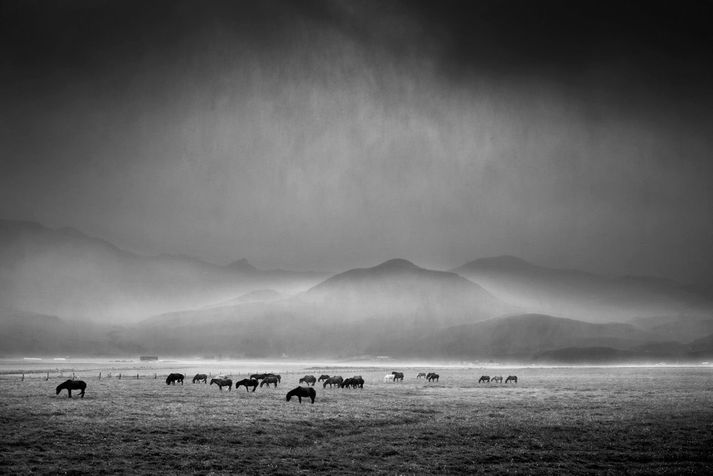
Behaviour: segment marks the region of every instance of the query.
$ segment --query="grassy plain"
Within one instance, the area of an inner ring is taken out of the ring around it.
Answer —
[[[162,379],[97,379],[95,374],[78,375],[89,384],[85,399],[55,396],[54,388],[62,379],[4,377],[0,379],[0,474],[157,474],[275,473],[280,474],[378,472],[396,474],[505,472],[530,473],[713,473],[713,368],[609,368],[486,370],[474,369],[438,369],[442,380],[430,384],[415,378],[418,371],[434,369],[407,369],[404,383],[383,383],[384,368],[323,369],[307,369],[284,376],[277,389],[219,391],[215,386],[187,383],[183,386],[167,386]],[[285,402],[285,395],[305,373],[320,374],[362,375],[367,382],[363,390],[321,388],[318,384],[316,404]],[[478,377],[482,374],[518,374],[519,384],[477,384]]]

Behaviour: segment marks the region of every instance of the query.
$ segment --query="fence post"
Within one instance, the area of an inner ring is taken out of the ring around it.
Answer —
[[[49,371],[47,371],[46,380],[47,382],[49,379]]]
[[[100,372],[99,372],[98,378],[100,381],[102,377],[102,373]]]
[[[121,376],[121,372],[118,376],[118,379],[121,380],[122,374]]]
[[[21,381],[24,381],[24,373],[23,371]]]
[[[139,379],[139,373],[136,374],[136,379]]]

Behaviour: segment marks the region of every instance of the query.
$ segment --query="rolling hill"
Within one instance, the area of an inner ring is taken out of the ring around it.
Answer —
[[[503,301],[531,312],[565,316],[591,322],[624,322],[631,319],[660,316],[675,316],[689,318],[713,318],[713,301],[703,296],[693,293],[690,289],[668,280],[646,277],[607,277],[576,270],[555,269],[537,266],[512,256],[502,256],[476,260],[451,271],[476,282],[493,295]]]
[[[156,314],[200,307],[231,299],[249,292],[264,289],[272,289],[278,292],[300,292],[324,279],[325,275],[320,273],[257,270],[244,260],[225,266],[218,266],[187,257],[170,255],[142,256],[123,250],[104,240],[93,238],[73,229],[51,229],[35,223],[6,220],[0,220],[0,301],[6,307],[34,313],[98,322],[123,322],[139,320]]]

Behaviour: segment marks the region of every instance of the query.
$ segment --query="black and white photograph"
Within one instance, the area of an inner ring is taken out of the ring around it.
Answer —
[[[713,474],[713,0],[0,0],[0,475],[435,474]]]

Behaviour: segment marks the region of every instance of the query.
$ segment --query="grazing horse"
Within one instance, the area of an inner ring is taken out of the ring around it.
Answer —
[[[339,388],[350,387],[353,385],[353,378],[346,378],[339,386]]]
[[[290,401],[292,396],[298,396],[300,405],[302,397],[309,397],[311,400],[312,405],[316,397],[316,392],[314,388],[309,387],[305,388],[305,387],[298,386],[286,394],[286,401]]]
[[[222,390],[223,386],[227,386],[230,392],[231,388],[232,390],[232,385],[233,383],[231,379],[227,378],[214,378],[210,380],[210,385],[216,384],[222,392]]]
[[[274,374],[268,373],[264,373],[260,374],[254,374],[250,375],[250,379],[262,380],[263,379]]]
[[[427,380],[430,382],[434,380],[437,381],[439,381],[439,374],[433,373],[429,373],[427,377]]]
[[[517,383],[518,381],[518,377],[516,376],[508,376],[506,380],[505,379],[505,383],[509,383],[511,380],[513,383]]]
[[[404,374],[401,372],[392,372],[392,373],[394,376],[394,381],[403,381],[404,377]]]
[[[246,390],[246,392],[249,392],[249,387],[253,387],[253,391],[254,393],[258,385],[258,380],[254,379],[243,379],[235,383],[235,386],[236,390],[241,386],[245,386]]]
[[[319,377],[318,382],[323,382],[321,381],[326,380],[330,378],[330,376],[328,375],[324,375],[324,374]]]
[[[166,385],[171,385],[171,384],[175,385],[176,382],[180,382],[183,386],[184,376],[185,375],[178,373],[172,373],[170,374],[169,374],[166,380]]]
[[[383,380],[385,383],[388,382],[394,382],[395,376],[392,374],[388,374],[384,376]]]
[[[299,380],[299,384],[305,383],[308,385],[312,384],[310,385],[314,386],[317,380],[313,375],[305,375],[304,377]]]
[[[417,374],[417,379],[424,378],[428,378],[427,374],[422,372]],[[428,375],[430,375],[429,373]]]
[[[196,374],[193,378],[192,383],[200,382],[201,380],[205,385],[207,382],[207,378],[209,377],[205,374]]]
[[[352,388],[362,388],[363,390],[364,383],[364,379],[360,376],[356,376],[351,379],[352,380],[351,384]]]
[[[479,383],[486,382],[490,382],[490,378],[491,377],[485,375],[481,376],[478,382]]]
[[[340,387],[344,380],[341,376],[334,376],[336,377],[331,377],[324,381],[323,386],[324,389],[328,385],[330,385],[330,388],[335,385],[339,387]]]
[[[502,383],[503,379],[503,377],[501,376],[493,376],[490,381],[493,382],[495,382]]]
[[[269,387],[270,384],[274,384],[274,385],[276,389],[279,379],[275,376],[268,376],[264,378],[260,384],[261,389],[263,385],[267,385]]]
[[[281,375],[279,374],[275,374],[269,373],[266,378],[273,377],[275,377],[279,383],[280,381],[281,383]]]
[[[84,381],[78,380],[77,381],[69,379],[64,382],[56,387],[56,394],[58,395],[65,388],[68,392],[68,398],[72,398],[72,390],[80,390],[80,398],[84,398],[85,390],[87,385]]]

